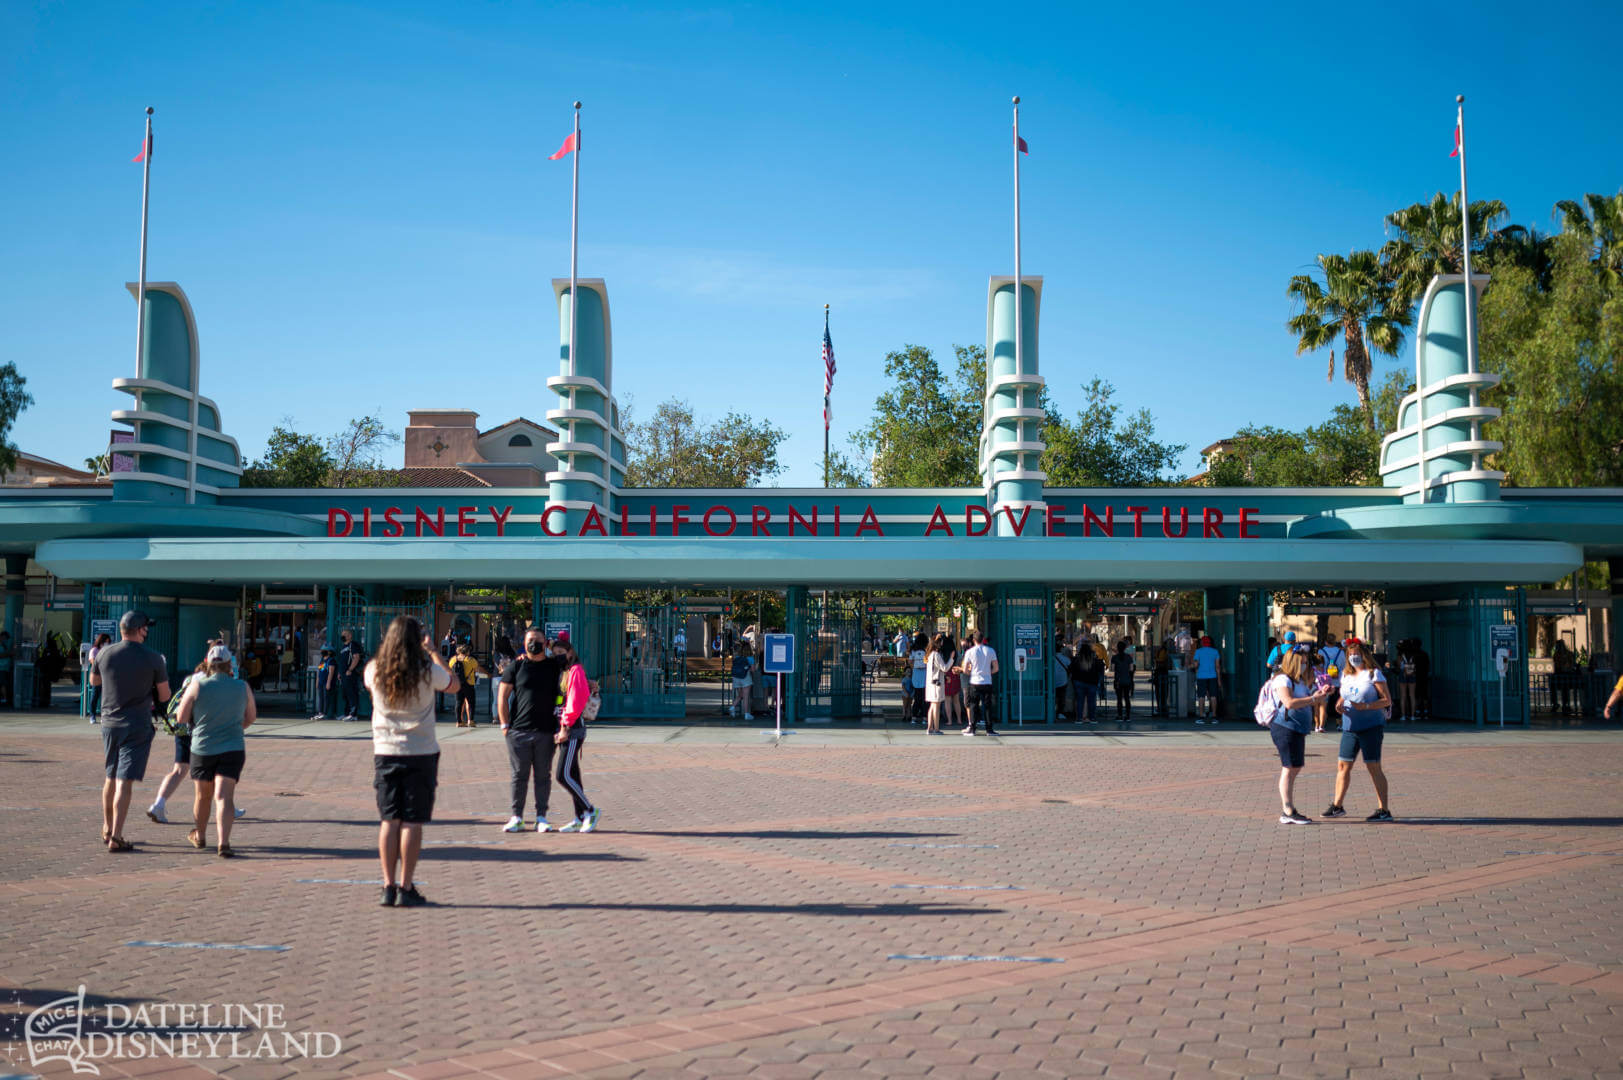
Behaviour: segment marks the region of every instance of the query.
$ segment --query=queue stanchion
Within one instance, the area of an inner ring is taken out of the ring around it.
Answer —
[[[795,639],[793,634],[764,634],[763,639],[762,669],[764,673],[775,675],[777,681],[775,738],[781,738],[783,717],[783,675],[794,673]]]

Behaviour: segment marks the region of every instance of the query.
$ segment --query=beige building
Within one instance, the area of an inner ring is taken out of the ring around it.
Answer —
[[[17,456],[17,466],[0,480],[0,487],[31,487],[94,486],[108,485],[110,481],[105,477],[98,478],[95,474],[26,452],[19,452]]]
[[[545,446],[560,439],[556,430],[521,417],[480,432],[477,413],[470,410],[411,410],[404,433],[404,475],[410,487],[489,487],[538,488],[545,485],[545,474],[558,467]]]

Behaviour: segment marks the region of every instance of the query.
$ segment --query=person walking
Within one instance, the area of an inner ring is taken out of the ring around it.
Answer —
[[[938,633],[931,641],[926,663],[924,693],[927,706],[926,735],[939,735],[941,718],[946,698],[946,680],[950,672],[951,643],[946,633]]]
[[[1220,663],[1221,655],[1209,636],[1203,634],[1200,639],[1200,647],[1194,651],[1197,709],[1199,713],[1196,720],[1197,725],[1210,722],[1215,724],[1217,703],[1222,691]]]
[[[511,773],[511,815],[503,830],[514,833],[524,831],[525,796],[533,778],[536,812],[535,831],[542,834],[552,829],[547,819],[553,759],[556,747],[553,737],[557,727],[556,704],[563,664],[551,655],[542,629],[532,626],[524,635],[525,655],[507,666],[497,690],[497,716],[507,744]]]
[[[152,712],[154,704],[161,706],[171,698],[166,663],[162,655],[144,645],[152,622],[142,611],[126,611],[119,621],[120,642],[106,646],[98,656],[91,673],[92,687],[102,687],[101,713],[105,776],[102,792],[103,828],[101,837],[109,852],[117,853],[135,850],[123,834],[135,783],[143,779],[154,735]]]
[[[1374,822],[1394,820],[1388,805],[1388,782],[1382,766],[1382,745],[1391,703],[1390,691],[1385,678],[1362,642],[1355,638],[1347,638],[1346,645],[1347,671],[1340,680],[1341,739],[1333,800],[1323,817],[1344,817],[1343,803],[1357,758],[1361,752],[1377,795],[1378,808],[1365,819]]]
[[[181,694],[178,720],[190,733],[190,773],[194,783],[194,827],[188,837],[194,847],[204,848],[212,803],[215,812],[217,855],[223,859],[236,855],[230,844],[231,829],[238,815],[233,797],[245,763],[245,730],[258,719],[254,697],[247,684],[231,675],[232,659],[230,650],[222,644],[213,644],[205,656],[206,671],[189,679]]]
[[[1623,702],[1623,677],[1619,677],[1605,704],[1603,711],[1603,718],[1610,721],[1620,702]]]
[[[1282,660],[1295,646],[1297,642],[1297,634],[1292,630],[1287,630],[1283,636],[1283,640],[1273,646],[1269,652],[1266,659],[1267,676],[1271,677],[1279,672]]]
[[[166,806],[167,800],[190,773],[191,761],[191,739],[189,729],[180,717],[180,705],[186,690],[193,680],[207,673],[209,666],[208,654],[218,642],[211,638],[205,649],[205,655],[194,670],[186,676],[170,701],[167,712],[160,718],[160,726],[174,739],[173,767],[160,781],[154,802],[146,810],[147,817],[155,823],[168,824]]]
[[[374,786],[380,819],[378,849],[383,875],[382,906],[413,907],[429,903],[415,887],[414,874],[421,850],[423,824],[431,820],[437,785],[439,750],[435,733],[435,692],[457,693],[461,686],[416,618],[400,615],[391,620],[376,656],[365,667],[363,677],[373,701],[371,721],[374,749]]]
[[[471,655],[467,642],[456,644],[454,655],[448,667],[457,675],[460,688],[456,695],[456,727],[476,727],[475,712],[477,678],[480,672],[478,661]]]
[[[1100,689],[1105,674],[1105,665],[1100,663],[1089,636],[1085,635],[1078,642],[1071,668],[1075,715],[1084,724],[1095,724]]]
[[[1128,640],[1122,639],[1117,642],[1116,652],[1111,661],[1113,688],[1117,701],[1116,716],[1119,724],[1131,723],[1131,707],[1136,667],[1133,656],[1128,652]]]
[[[341,631],[341,644],[337,656],[338,679],[342,690],[345,711],[342,718],[346,721],[359,721],[360,694],[365,650],[350,629]]]
[[[98,724],[103,690],[99,683],[93,683],[91,690],[91,698],[89,710],[90,716],[89,723]],[[89,653],[88,660],[92,670],[97,658],[102,650],[112,643],[111,635],[104,632],[97,635]]]
[[[574,804],[575,818],[559,828],[560,832],[595,832],[601,812],[588,798],[582,783],[580,767],[581,752],[586,736],[585,712],[591,697],[591,686],[577,652],[566,635],[553,644],[554,656],[561,662],[563,673],[560,679],[558,701],[560,707],[558,731],[554,736],[555,743],[565,748],[557,766],[557,780],[569,791]]]
[[[1396,708],[1400,722],[1411,722],[1419,715],[1416,703],[1416,675],[1417,667],[1414,655],[1414,649],[1416,642],[1411,638],[1399,642],[1397,667],[1399,692]]]
[[[1279,660],[1280,671],[1270,679],[1268,686],[1275,712],[1268,728],[1281,762],[1278,788],[1282,806],[1280,824],[1308,824],[1313,820],[1297,810],[1293,799],[1295,779],[1305,764],[1305,737],[1312,728],[1314,707],[1324,699],[1324,693],[1313,688],[1309,653],[1305,646],[1295,646]]]
[[[978,722],[989,736],[995,736],[992,713],[996,706],[993,696],[993,679],[999,669],[995,651],[987,645],[985,631],[978,631],[973,635],[974,645],[965,652],[963,665],[968,676],[968,724],[961,734],[974,737]]]

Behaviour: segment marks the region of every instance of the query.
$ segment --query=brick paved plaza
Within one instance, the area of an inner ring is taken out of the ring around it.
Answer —
[[[155,1003],[277,1003],[286,1031],[335,1033],[342,1051],[325,1059],[96,1059],[102,1075],[267,1077],[308,1074],[423,1080],[457,1077],[1035,1077],[1191,1075],[1581,1077],[1623,1075],[1623,734],[1615,730],[1395,733],[1386,742],[1396,824],[1365,824],[1373,797],[1361,765],[1343,819],[1298,828],[1276,825],[1276,756],[1250,723],[1208,731],[1012,735],[996,740],[853,731],[796,732],[779,747],[753,729],[598,728],[585,755],[587,786],[605,812],[596,835],[505,835],[507,762],[496,732],[443,726],[440,798],[419,878],[432,908],[379,909],[369,740],[359,725],[266,722],[250,739],[233,862],[187,846],[189,782],[160,827],[134,811],[135,853],[109,856],[97,842],[100,745],[96,729],[55,718],[0,720],[0,973],[13,1039],[29,1011],[85,987],[93,1016]],[[1314,816],[1328,801],[1336,741],[1312,738],[1298,802]],[[71,1075],[62,1061],[33,1067],[21,1041],[11,1041],[0,1074]],[[281,951],[134,945],[130,942],[279,946]],[[143,807],[164,767],[157,755],[136,800]]]

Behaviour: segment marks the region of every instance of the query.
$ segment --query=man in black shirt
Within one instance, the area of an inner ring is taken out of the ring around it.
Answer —
[[[339,679],[344,699],[344,721],[357,721],[361,719],[358,714],[360,703],[360,691],[365,655],[365,649],[349,629],[341,632],[342,643],[337,655]]]
[[[542,629],[531,627],[524,636],[525,655],[507,666],[497,689],[497,715],[508,746],[511,769],[511,817],[503,831],[522,832],[526,792],[533,771],[536,809],[536,832],[546,832],[551,828],[546,818],[551,780],[551,768],[556,745],[553,738],[558,726],[556,711],[563,665],[551,655]]]

